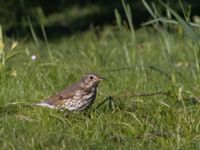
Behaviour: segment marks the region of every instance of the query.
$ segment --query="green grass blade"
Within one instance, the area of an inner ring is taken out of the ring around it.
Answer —
[[[191,26],[178,15],[178,13],[177,13],[173,10],[167,5],[161,1],[158,1],[167,9],[168,9],[177,20],[180,24],[180,26],[181,24],[184,30],[185,30],[186,34],[194,40],[200,40],[200,35],[198,33],[194,32],[194,31]]]
[[[27,18],[28,23],[31,33],[32,36],[34,41],[37,46],[39,45],[39,42],[33,27],[33,25],[29,16]]]

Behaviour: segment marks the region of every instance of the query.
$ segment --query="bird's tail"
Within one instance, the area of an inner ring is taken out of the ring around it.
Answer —
[[[38,103],[34,103],[33,106],[35,106],[48,107],[54,109],[54,106],[52,105],[47,104],[49,103],[44,102],[40,102]]]

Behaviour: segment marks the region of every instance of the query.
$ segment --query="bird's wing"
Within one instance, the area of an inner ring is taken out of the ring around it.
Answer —
[[[57,93],[57,94],[50,97],[45,100],[44,102],[50,105],[57,105],[58,103],[62,103],[62,100],[64,103],[64,101],[72,99],[76,93],[76,91],[81,90],[81,88],[79,84],[77,84],[79,83],[75,84],[66,89],[62,91]]]

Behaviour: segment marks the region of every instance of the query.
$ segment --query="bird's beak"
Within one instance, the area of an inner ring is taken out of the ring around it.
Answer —
[[[103,77],[99,77],[98,81],[100,81],[107,80],[107,79]]]

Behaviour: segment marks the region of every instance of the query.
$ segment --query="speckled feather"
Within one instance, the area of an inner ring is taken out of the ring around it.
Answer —
[[[103,78],[95,74],[89,74],[84,77],[78,82],[72,85],[66,89],[46,99],[42,102],[34,104],[37,106],[43,106],[48,107],[54,109],[58,109],[77,110],[83,110],[87,108],[92,104],[96,97],[96,91],[99,81],[101,81]]]

